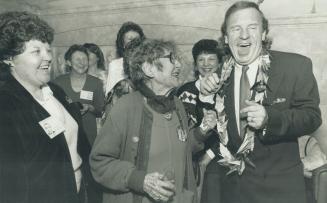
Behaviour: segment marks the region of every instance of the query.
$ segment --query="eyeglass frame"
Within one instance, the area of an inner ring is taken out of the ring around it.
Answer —
[[[164,56],[158,58],[168,58],[172,64],[176,64],[176,61],[178,61],[178,59],[175,55],[175,54],[172,53],[174,52],[170,52],[168,55],[164,55]]]

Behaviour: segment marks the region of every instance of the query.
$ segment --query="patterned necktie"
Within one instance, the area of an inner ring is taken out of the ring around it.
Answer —
[[[247,66],[242,66],[242,73],[240,81],[240,95],[239,106],[239,110],[244,109],[242,108],[246,107],[245,100],[249,100],[251,95],[250,90],[250,85],[249,80],[247,74],[247,70],[250,68]],[[240,127],[240,137],[243,138],[244,138],[246,130],[247,122],[246,117],[243,117],[242,119],[241,115],[239,115],[240,121],[239,123]]]

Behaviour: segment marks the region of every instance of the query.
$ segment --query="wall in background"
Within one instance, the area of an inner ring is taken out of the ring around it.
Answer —
[[[187,74],[193,69],[192,64],[191,49],[193,44],[200,39],[205,38],[219,39],[220,33],[220,27],[226,9],[236,0],[137,0],[133,1],[129,0],[95,0],[91,1],[83,0],[14,0],[8,1],[0,0],[0,11],[11,10],[26,10],[37,13],[56,29],[55,40],[53,44],[55,57],[54,64],[54,75],[60,74],[64,62],[62,56],[69,46],[75,43],[93,42],[101,46],[108,61],[115,59],[115,41],[117,32],[122,23],[126,21],[134,21],[142,26],[147,36],[151,38],[161,38],[175,40],[186,59],[185,77],[190,78]],[[321,139],[327,132],[327,71],[325,67],[327,63],[327,40],[326,36],[327,30],[327,0],[261,0],[261,7],[270,23],[270,35],[273,39],[272,49],[293,52],[305,55],[311,58],[313,62],[314,73],[318,82],[321,98],[321,107],[324,119],[324,124],[317,133],[319,138],[327,146],[327,139]]]

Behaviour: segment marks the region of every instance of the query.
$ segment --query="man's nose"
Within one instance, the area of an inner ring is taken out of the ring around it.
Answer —
[[[240,38],[242,39],[246,39],[249,38],[249,33],[247,29],[243,29],[241,32]]]

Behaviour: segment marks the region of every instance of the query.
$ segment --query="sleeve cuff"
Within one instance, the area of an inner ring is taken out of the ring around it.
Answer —
[[[128,180],[128,187],[133,190],[139,192],[144,192],[143,187],[143,185],[146,173],[145,171],[137,170],[135,169],[131,174]]]
[[[212,159],[216,158],[215,157],[215,155],[211,149],[208,149],[206,152],[207,155]]]
[[[200,93],[199,96],[199,100],[204,103],[214,104],[214,97],[215,95],[214,94],[206,96]]]
[[[282,123],[282,118],[281,114],[278,110],[271,108],[266,108],[266,109],[268,116],[268,120],[266,125],[264,129],[265,129],[265,136],[274,135],[282,135],[284,131],[284,127]]]

